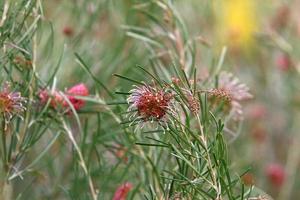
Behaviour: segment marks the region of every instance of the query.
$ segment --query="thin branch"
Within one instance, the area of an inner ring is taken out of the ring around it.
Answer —
[[[72,133],[72,132],[67,125],[64,119],[62,118],[61,118],[63,125],[64,129],[65,129],[68,136],[74,146],[75,149],[79,157],[80,162],[79,162],[81,166],[82,167],[85,174],[88,178],[89,186],[93,200],[97,200],[97,197],[98,195],[96,191],[90,175],[89,174],[88,170],[85,163],[83,156],[79,147]]]
[[[4,4],[3,12],[2,17],[0,21],[0,27],[2,27],[4,25],[5,21],[7,18],[7,16],[9,8],[9,0],[6,0]]]

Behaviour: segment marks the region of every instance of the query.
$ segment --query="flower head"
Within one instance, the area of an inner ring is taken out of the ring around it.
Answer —
[[[279,54],[276,58],[276,63],[277,67],[280,71],[285,72],[289,71],[293,66],[293,62],[288,54]]]
[[[76,98],[75,96],[87,96],[89,95],[89,91],[85,84],[81,83],[74,86],[69,89],[68,89],[66,93],[69,100],[72,104],[75,110],[79,110],[85,105],[85,101],[81,99]],[[67,107],[67,104],[66,105]]]
[[[189,91],[188,93],[187,91],[186,99],[187,97],[187,102],[189,110],[194,114],[198,113],[198,112],[200,109],[200,104],[197,98]]]
[[[74,35],[74,31],[72,27],[68,26],[65,26],[63,29],[63,33],[66,37],[70,37]]]
[[[250,119],[254,120],[267,118],[266,117],[268,113],[268,110],[266,106],[263,104],[260,103],[256,103],[248,107],[247,111],[247,115]]]
[[[274,186],[279,187],[284,183],[285,177],[285,172],[283,166],[279,164],[273,163],[274,164],[269,164],[266,169],[266,174],[269,180]]]
[[[1,92],[0,93],[0,114],[4,117],[6,126],[9,123],[13,116],[16,116],[14,115],[21,117],[21,113],[25,111],[26,109],[24,106],[25,102],[26,104],[26,99],[23,97],[22,97],[20,92],[16,92],[10,91],[10,87],[9,87],[8,83],[5,83]]]
[[[43,104],[47,103],[50,98],[50,106],[55,109],[63,109],[64,111],[68,110],[69,112],[69,105],[64,96],[65,95],[62,95],[60,91],[56,90],[52,92],[46,89],[40,91],[39,95],[40,101]],[[65,92],[65,94],[68,99],[74,108],[75,110],[79,110],[85,105],[85,101],[74,96],[87,96],[89,95],[89,91],[87,87],[82,83],[81,83],[72,87]]]
[[[116,157],[122,160],[126,163],[128,162],[128,156],[126,155],[128,150],[126,147],[119,145],[116,146],[115,155]]]
[[[286,27],[289,22],[291,15],[291,11],[287,4],[286,6],[284,4],[280,6],[276,9],[275,15],[272,17],[271,22],[271,27],[277,30],[282,30]]]
[[[64,100],[63,98],[58,91],[52,91],[54,92],[49,91],[46,89],[42,90],[39,93],[40,102],[43,104],[46,104],[50,98],[50,106],[55,109],[62,108],[63,106]]]
[[[125,200],[127,196],[127,195],[132,188],[133,187],[131,183],[127,182],[118,187],[114,194],[113,199],[114,200]]]
[[[136,87],[135,89],[131,90],[131,94],[128,98],[127,100],[130,105],[129,110],[132,111],[136,110],[137,112],[136,114],[144,121],[151,121],[155,120],[156,121],[163,120],[168,112],[171,111],[171,105],[173,97],[173,95],[172,94],[167,92],[162,89],[158,89],[153,87],[147,86],[143,86],[141,87]]]
[[[251,135],[255,141],[255,142],[259,143],[263,143],[266,139],[267,135],[267,133],[266,129],[260,126],[254,126],[251,131]]]
[[[254,177],[252,173],[248,172],[241,177],[244,184],[248,186],[254,185]]]
[[[232,114],[234,119],[237,120],[241,120],[242,118],[243,111],[240,102],[251,98],[254,97],[250,94],[249,89],[246,85],[242,83],[235,77],[230,73],[224,72],[222,72],[219,77],[219,86],[217,89],[213,89],[210,91],[210,95],[214,97],[221,98],[225,100],[225,105],[228,105]]]

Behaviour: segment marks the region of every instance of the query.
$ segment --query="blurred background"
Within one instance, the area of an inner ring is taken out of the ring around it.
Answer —
[[[300,199],[300,178],[299,174],[300,156],[300,86],[300,0],[200,0],[175,1],[174,4],[185,25],[186,30],[196,46],[195,64],[199,70],[199,77],[208,76],[208,68],[226,47],[226,54],[223,66],[223,70],[232,72],[251,88],[251,92],[255,97],[244,105],[244,119],[238,131],[238,137],[230,142],[229,149],[234,170],[240,172],[250,168],[249,172],[242,179],[248,185],[254,184],[259,188],[269,194],[275,199]],[[90,75],[81,68],[76,60],[75,53],[79,54],[94,75],[111,89],[127,91],[131,88],[131,83],[112,77],[113,72],[129,76],[144,80],[134,67],[138,64],[147,68],[149,64],[149,57],[153,56],[142,39],[128,31],[128,27],[143,27],[140,31],[148,31],[150,35],[159,34],[161,30],[156,30],[154,20],[138,12],[139,8],[147,7],[147,11],[160,20],[168,20],[168,13],[164,13],[157,7],[148,7],[149,0],[52,0],[43,2],[44,17],[38,30],[37,67],[39,75],[46,81],[59,65],[56,75],[58,87],[62,89],[80,82],[86,83],[91,90],[109,102],[111,98],[105,90],[97,85]],[[125,149],[130,148],[130,140],[122,135],[122,131],[110,115],[93,116],[95,123],[101,121],[101,126],[90,130],[98,129],[103,130],[92,136],[96,146],[89,147],[95,150],[86,149],[86,155],[89,151],[95,154],[104,155],[104,159],[90,162],[89,167],[96,169],[92,173],[92,177],[102,177],[98,187],[111,192],[107,197],[111,196],[117,185],[126,180],[130,180],[139,172],[128,173],[134,166],[134,153],[126,154]],[[36,172],[35,177],[25,185],[19,181],[18,191],[23,192],[23,199],[30,199],[34,197],[38,199],[59,199],[64,191],[60,185],[67,185],[73,195],[85,185],[80,182],[69,186],[70,181],[79,177],[69,176],[69,170],[78,171],[78,166],[71,170],[73,159],[66,159],[68,146],[62,138],[57,145],[51,148],[51,154],[44,157]],[[86,112],[104,109],[93,105],[87,105]],[[172,62],[165,59],[165,67],[168,68]],[[34,151],[27,156],[35,157]],[[125,161],[117,160],[121,156]]]

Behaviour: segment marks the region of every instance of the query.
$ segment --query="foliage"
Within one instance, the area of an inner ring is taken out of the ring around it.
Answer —
[[[217,5],[207,1],[201,3],[191,0],[187,3],[169,0],[133,1],[80,1],[5,0],[0,3],[0,43],[1,87],[0,96],[1,131],[1,146],[0,199],[126,199],[196,199],[228,200],[245,199],[273,199],[264,190],[273,195],[277,193],[262,184],[244,178],[255,173],[258,167],[246,155],[249,144],[249,134],[244,134],[259,120],[248,119],[250,113],[244,107],[244,101],[253,98],[251,93],[263,97],[259,88],[250,89],[243,82],[253,85],[247,73],[254,73],[261,78],[265,88],[269,87],[267,69],[234,69],[236,63],[246,65],[265,63],[265,48],[275,55],[279,52],[288,60],[293,48],[277,31],[262,33],[253,38],[254,31],[259,25],[252,13],[247,13],[240,19],[232,12],[241,13],[249,3],[252,9],[258,9],[248,1],[246,5],[237,0]],[[292,191],[294,181],[287,181],[280,165],[273,165],[266,174],[280,187],[279,198],[284,199],[298,194]],[[213,33],[213,29],[231,31],[236,19],[242,35],[236,42],[230,37]],[[294,67],[290,75],[291,79],[284,90],[289,100],[296,89],[298,70]],[[293,174],[297,167],[297,155],[287,154],[287,167]],[[192,8],[203,12],[193,20]],[[294,65],[282,58],[279,65]],[[227,8],[233,16],[222,18]],[[249,27],[244,29],[242,25],[250,21]],[[221,15],[214,16],[215,12],[222,9]],[[290,152],[294,151],[296,144],[292,144]],[[198,27],[192,26],[200,18]],[[295,118],[288,120],[292,123],[298,117],[294,114]],[[236,79],[235,73],[244,81]]]

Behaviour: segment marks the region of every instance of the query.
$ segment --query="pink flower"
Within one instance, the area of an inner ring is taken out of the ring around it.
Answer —
[[[130,105],[129,110],[130,111],[138,110],[136,114],[135,112],[135,116],[137,114],[139,118],[140,118],[144,121],[150,121],[154,120],[158,121],[163,119],[165,118],[167,113],[171,110],[171,101],[173,97],[173,95],[164,91],[163,89],[158,89],[153,87],[147,86],[143,86],[141,87],[137,87],[129,92],[131,92],[131,94],[127,100]]]
[[[69,100],[72,104],[75,110],[80,110],[85,105],[85,101],[81,99],[74,97],[77,96],[87,96],[89,95],[89,91],[85,84],[81,83],[76,85],[75,85],[69,89],[68,89],[66,93]],[[68,105],[65,101],[65,106],[69,106]]]
[[[74,35],[74,32],[73,28],[69,26],[65,26],[63,29],[63,34],[68,37],[70,37]]]
[[[269,164],[266,169],[266,173],[267,177],[272,184],[277,187],[280,187],[284,183],[286,175],[284,169],[282,165],[275,163],[271,164]]]
[[[245,84],[241,83],[240,83],[239,79],[235,77],[230,73],[225,72],[221,72],[219,78],[219,84],[217,89],[213,89],[210,91],[210,95],[225,99],[225,102],[229,104],[231,109],[230,111],[233,117],[233,119],[238,120],[242,120],[243,118],[242,116],[243,114],[241,102],[245,100],[247,100],[253,97],[250,93],[248,88]]]
[[[131,183],[127,182],[118,187],[114,194],[113,199],[111,200],[126,200],[127,195],[132,188],[133,187]]]
[[[126,163],[128,163],[128,156],[126,155],[128,150],[126,147],[119,145],[117,145],[116,148],[115,152],[114,150],[116,157],[119,157],[117,158],[121,159]]]
[[[175,77],[171,77],[171,80],[173,84],[178,85],[179,85],[181,81],[180,80],[179,78]]]
[[[199,113],[198,112],[200,109],[200,104],[197,98],[189,91],[186,95],[188,107],[193,114]]]
[[[248,117],[254,120],[261,119],[265,118],[268,112],[266,106],[262,104],[257,103],[250,106],[249,105],[248,113]]]
[[[258,126],[254,126],[251,130],[251,135],[256,142],[258,143],[262,143],[266,140],[267,134],[266,130],[265,129],[265,128]]]
[[[43,104],[46,104],[50,98],[50,106],[55,109],[62,108],[64,103],[64,99],[63,98],[59,93],[58,91],[55,91],[52,93],[46,89],[42,90],[39,93],[40,102]]]
[[[293,64],[292,60],[291,59],[288,54],[281,54],[277,56],[276,59],[276,64],[279,70],[283,71],[284,72],[285,72],[291,69],[291,68]]]
[[[40,91],[39,95],[40,101],[42,104],[46,104],[50,98],[50,106],[55,109],[58,109],[69,110],[69,105],[68,103],[58,90],[53,91],[52,93],[46,89]],[[68,99],[74,108],[75,110],[79,110],[85,105],[85,101],[74,96],[87,96],[89,95],[89,91],[87,87],[82,83],[81,83],[72,87],[65,92],[65,94]]]
[[[26,109],[24,106],[25,102],[26,104],[26,99],[23,97],[22,97],[20,92],[16,92],[10,91],[10,87],[8,83],[5,83],[2,89],[2,91],[0,91],[0,114],[4,117],[5,123],[5,128],[6,130],[6,126],[11,120],[15,115],[21,117],[21,113],[25,111]]]

